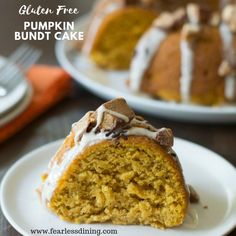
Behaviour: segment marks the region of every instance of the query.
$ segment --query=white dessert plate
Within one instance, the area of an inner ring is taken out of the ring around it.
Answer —
[[[33,90],[30,84],[28,82],[26,93],[22,99],[14,106],[9,110],[3,114],[1,115],[0,113],[0,127],[1,127],[8,123],[14,119],[22,113],[29,105],[32,99],[33,94]]]
[[[117,230],[117,236],[142,236],[146,235],[151,236],[182,236],[186,235],[197,236],[217,236],[224,235],[233,229],[236,225],[236,187],[235,183],[236,177],[236,169],[224,159],[215,153],[200,146],[180,139],[175,139],[175,149],[179,155],[183,168],[185,177],[187,183],[192,184],[201,197],[201,203],[191,205],[191,209],[197,212],[199,220],[198,225],[194,228],[190,228],[185,226],[177,227],[173,229],[161,230],[150,227],[142,226],[124,226],[108,224],[75,224],[64,222],[41,205],[36,189],[40,184],[40,175],[45,172],[49,161],[56,151],[61,143],[61,140],[42,147],[28,154],[14,164],[9,170],[2,181],[0,197],[2,210],[6,218],[18,232],[24,235],[31,235],[32,230],[48,230],[48,233],[52,228],[55,230],[80,230],[79,232],[86,230]]]
[[[139,111],[159,117],[165,117],[170,119],[188,121],[215,123],[230,123],[236,122],[236,106],[208,107],[193,105],[179,104],[172,102],[167,102],[155,99],[143,94],[135,94],[129,91],[127,86],[128,72],[126,71],[121,72],[104,70],[95,66],[89,59],[80,54],[70,41],[57,41],[55,49],[58,61],[67,72],[71,74],[76,81],[95,94],[106,99],[112,99],[118,97],[124,97],[132,107]],[[77,29],[81,31],[85,30],[88,23],[88,16],[80,18],[77,23]]]
[[[17,70],[18,70],[18,76],[20,76],[22,80],[23,81],[18,84],[15,89],[6,96],[4,97],[0,97],[0,115],[1,115],[7,112],[11,109],[18,103],[19,103],[21,99],[25,96],[26,93],[28,88],[28,84],[23,73],[16,67],[18,66],[11,65],[12,69]],[[8,60],[0,55],[0,68],[1,68],[3,64]]]

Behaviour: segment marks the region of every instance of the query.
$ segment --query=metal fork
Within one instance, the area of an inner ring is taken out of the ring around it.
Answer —
[[[26,44],[22,44],[18,49],[13,52],[5,63],[1,66],[0,71],[0,98],[5,96],[14,90],[15,87],[22,81],[22,77],[20,73],[19,74],[19,70],[23,72],[24,73],[38,60],[41,54],[41,50],[35,49],[30,46]]]

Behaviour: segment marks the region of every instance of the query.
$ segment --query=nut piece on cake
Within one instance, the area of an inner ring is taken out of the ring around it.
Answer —
[[[232,32],[232,33],[236,33],[236,5],[234,4],[230,4],[228,5],[223,9],[222,16],[223,21],[227,24]]]
[[[189,193],[184,180],[181,166],[175,153],[172,149],[173,141],[173,135],[171,130],[166,128],[156,129],[140,116],[136,116],[124,99],[120,98],[108,102],[102,105],[94,112],[88,112],[81,120],[74,124],[69,135],[51,161],[41,187],[41,198],[43,203],[63,220],[77,223],[110,222],[116,224],[132,224],[149,225],[159,228],[166,228],[181,225],[185,218],[189,202]]]

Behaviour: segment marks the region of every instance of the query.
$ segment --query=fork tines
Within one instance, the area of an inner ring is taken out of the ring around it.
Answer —
[[[41,51],[32,47],[27,44],[23,44],[12,53],[8,59],[0,69],[0,87],[2,91],[5,89],[5,95],[13,90],[21,81],[22,76],[19,72],[19,69],[24,73],[38,60],[41,54]],[[2,94],[2,97],[4,93],[0,93],[0,97]]]

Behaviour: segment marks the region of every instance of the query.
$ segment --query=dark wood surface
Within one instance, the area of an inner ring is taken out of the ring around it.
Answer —
[[[2,145],[0,145],[0,179],[2,179],[3,175],[11,166],[18,159],[28,152],[45,144],[64,137],[69,131],[72,123],[76,121],[83,116],[83,114],[89,110],[94,110],[104,101],[83,89],[78,85],[74,83],[74,87],[69,97],[39,118],[26,128]],[[196,124],[181,122],[177,122],[144,115],[145,118],[158,127],[169,127],[173,129],[175,136],[189,140],[204,146],[218,153],[234,165],[236,165],[236,125],[222,125]],[[21,27],[24,17],[18,15],[17,10],[22,3],[26,3],[29,1],[18,1],[0,0],[0,54],[6,56],[20,44],[20,42],[14,41],[13,32]],[[54,52],[54,41],[44,42],[29,42],[43,50],[43,54],[40,63],[51,64],[57,64]],[[68,6],[76,6],[81,10],[81,14],[88,10],[92,1],[71,1],[47,1],[47,5],[52,7],[62,3]],[[0,236],[14,236],[19,235],[7,221],[0,210]],[[45,5],[46,1],[37,1],[37,4]],[[63,20],[73,18],[66,15]],[[230,235],[236,235],[235,229]],[[35,20],[34,16],[31,20]],[[224,173],[220,173],[222,176]]]

